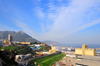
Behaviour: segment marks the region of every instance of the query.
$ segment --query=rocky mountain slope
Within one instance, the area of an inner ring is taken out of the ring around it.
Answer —
[[[21,41],[19,42],[23,41],[24,43],[24,41],[31,42],[37,42],[39,40],[37,40],[34,38],[33,38],[27,34],[21,31],[16,32],[14,31],[0,31],[0,39],[8,39],[8,36],[9,34],[12,35],[12,40],[15,41]]]

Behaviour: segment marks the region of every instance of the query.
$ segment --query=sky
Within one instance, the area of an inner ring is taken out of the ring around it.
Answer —
[[[53,41],[60,42],[58,43],[65,44],[100,44],[100,0],[0,0],[0,31],[16,31],[16,32],[20,30],[28,34],[34,38],[40,41],[48,40]]]

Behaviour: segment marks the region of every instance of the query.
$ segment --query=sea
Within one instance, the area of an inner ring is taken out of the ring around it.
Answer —
[[[77,48],[82,48],[82,45],[84,44],[59,44],[54,46],[66,47],[70,47]],[[88,48],[100,48],[100,44],[87,44],[88,46]],[[100,52],[100,50],[97,50],[97,52]]]
[[[59,45],[55,45],[55,46],[68,47],[78,48],[82,48],[82,45],[84,44],[57,44]],[[88,46],[88,48],[100,48],[100,44],[87,44]]]

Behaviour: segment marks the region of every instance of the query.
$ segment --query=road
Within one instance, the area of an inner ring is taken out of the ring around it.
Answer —
[[[55,52],[57,53],[47,55],[36,57],[32,57],[25,59],[25,60],[18,63],[18,66],[29,66],[27,65],[28,63],[29,61],[39,58],[48,56],[53,55],[58,53],[60,52]],[[25,63],[26,65],[24,65]]]

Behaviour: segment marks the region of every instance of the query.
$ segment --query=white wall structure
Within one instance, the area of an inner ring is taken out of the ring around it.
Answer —
[[[74,55],[66,55],[66,56],[74,58],[77,56]]]
[[[26,59],[27,58],[31,57],[31,54],[28,54],[24,55],[17,55],[16,54],[15,59],[18,63],[18,58],[20,57],[21,58],[20,61],[22,61]]]
[[[35,44],[34,46],[39,49],[41,48],[40,44]]]
[[[43,54],[48,54],[50,52],[43,52]]]
[[[16,54],[15,59],[18,63],[18,58],[20,57],[21,58],[20,61],[23,61],[25,59],[24,55],[17,55]]]
[[[40,44],[36,44],[33,46],[40,47]]]

